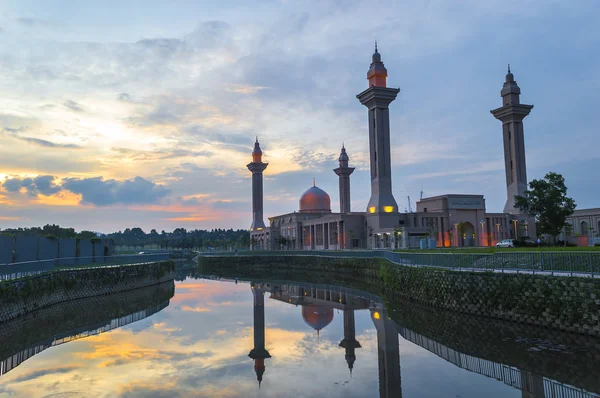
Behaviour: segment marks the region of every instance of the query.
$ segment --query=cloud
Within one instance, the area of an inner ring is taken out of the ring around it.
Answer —
[[[117,152],[120,156],[130,160],[139,161],[151,161],[180,158],[189,157],[209,157],[214,155],[214,153],[209,151],[200,151],[178,148],[164,149],[152,151],[142,151],[129,148],[111,148],[111,150]]]
[[[19,23],[19,24],[27,27],[44,26],[50,25],[51,24],[47,21],[41,19],[26,17],[18,17],[20,18],[16,18],[17,23]]]
[[[5,180],[2,185],[6,191],[13,193],[19,192],[23,187],[30,196],[35,197],[39,194],[49,196],[58,193],[61,189],[61,187],[57,185],[55,177],[48,175],[43,175],[32,178],[25,178],[21,179],[17,178],[13,178]]]
[[[117,95],[117,100],[123,102],[131,102],[132,100],[131,96],[127,93],[121,93]]]
[[[74,370],[82,368],[82,365],[73,364],[73,365],[59,366],[45,369],[41,369],[25,373],[21,376],[11,380],[11,383],[19,383],[24,382],[45,376],[47,375],[68,373]]]
[[[68,100],[64,102],[63,105],[68,108],[75,112],[84,112],[84,108],[79,104],[77,102],[70,100]]]
[[[78,145],[74,144],[60,144],[45,140],[31,137],[16,137],[17,139],[36,145],[49,148],[75,149],[81,149],[82,147]]]
[[[67,178],[59,179],[50,175],[45,175],[32,178],[14,178],[6,179],[2,185],[8,193],[17,193],[24,189],[29,196],[36,197],[40,194],[46,196],[54,195],[66,190],[77,195],[81,195],[81,203],[99,206],[106,206],[118,204],[128,205],[139,204],[149,204],[156,203],[167,196],[171,192],[167,188],[138,176],[130,180],[119,181],[112,179],[106,180],[102,177],[84,178]]]
[[[169,194],[169,190],[163,186],[151,182],[139,176],[131,180],[120,181],[114,180],[106,180],[102,177],[88,178],[81,179],[73,178],[64,178],[62,184],[63,188],[68,190],[74,193],[82,195],[82,203],[87,203],[99,206],[106,206],[116,204],[140,204],[155,203]]]

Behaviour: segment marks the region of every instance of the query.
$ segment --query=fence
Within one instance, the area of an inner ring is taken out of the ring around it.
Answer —
[[[157,254],[129,255],[90,257],[81,257],[59,258],[48,260],[44,260],[5,264],[0,265],[0,280],[10,280],[53,271],[79,268],[106,267],[163,261],[170,260],[169,253],[159,253]]]
[[[570,251],[544,252],[526,252],[522,251],[514,252],[486,253],[429,253],[395,252],[378,250],[376,251],[248,251],[236,253],[241,256],[308,256],[366,258],[385,258],[394,263],[402,265],[440,268],[445,269],[517,273],[526,273],[559,275],[600,277],[600,252]],[[210,252],[199,254],[203,256],[213,256],[232,255],[232,252]]]

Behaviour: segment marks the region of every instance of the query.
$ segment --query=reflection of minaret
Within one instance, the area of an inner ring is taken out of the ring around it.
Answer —
[[[360,344],[355,338],[355,325],[354,310],[344,309],[344,339],[340,342],[339,346],[345,348],[346,353],[345,358],[348,364],[349,369],[351,374],[352,374],[353,365],[356,359],[355,350],[357,348],[361,348]]]
[[[380,398],[402,397],[398,333],[397,326],[387,315],[385,309],[380,310],[382,311],[371,310],[371,316],[377,331],[378,354],[379,370],[379,378]]]
[[[256,285],[252,282],[251,287],[254,298],[254,347],[249,354],[249,357],[254,360],[254,366],[257,376],[258,381],[260,386],[265,369],[264,363],[264,359],[271,357],[269,353],[265,348],[265,327],[264,304],[264,297],[265,289],[261,284]]]
[[[339,191],[340,209],[340,213],[347,213],[351,212],[350,191],[350,176],[356,168],[348,167],[349,159],[344,146],[342,146],[341,153],[339,159],[339,167],[333,170],[339,177]]]
[[[502,122],[507,190],[507,201],[505,205],[504,213],[518,214],[521,212],[514,208],[514,196],[518,194],[522,196],[527,188],[527,181],[525,151],[524,137],[523,120],[530,112],[534,105],[520,104],[520,89],[517,84],[511,71],[509,66],[503,87],[501,91],[502,102],[503,106],[491,111],[494,117]]]
[[[259,231],[264,229],[265,225],[263,219],[263,171],[267,168],[268,163],[262,163],[262,152],[257,138],[255,144],[252,154],[252,162],[247,165],[247,167],[252,173],[252,206],[253,216],[250,231]]]

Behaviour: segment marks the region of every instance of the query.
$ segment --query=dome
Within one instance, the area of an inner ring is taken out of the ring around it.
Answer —
[[[328,194],[320,188],[313,186],[303,193],[299,201],[300,212],[331,212],[330,202],[330,198]]]
[[[333,309],[323,306],[315,304],[310,304],[302,307],[302,316],[306,324],[318,331],[324,328],[332,322],[334,314]]]

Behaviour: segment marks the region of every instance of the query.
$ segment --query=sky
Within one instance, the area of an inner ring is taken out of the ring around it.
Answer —
[[[508,63],[522,91],[521,102],[535,106],[524,122],[528,179],[541,178],[549,171],[561,173],[579,208],[599,207],[599,131],[600,9],[594,0],[555,0],[305,1],[107,1],[100,2],[7,0],[0,7],[0,228],[54,224],[107,233],[133,227],[171,231],[175,228],[249,228],[251,220],[251,174],[246,168],[257,135],[269,166],[264,174],[265,218],[297,210],[299,196],[314,183],[330,194],[334,212],[339,208],[337,177],[333,172],[343,142],[356,170],[351,178],[352,211],[364,211],[369,197],[367,110],[355,97],[367,87],[366,75],[376,39],[388,73],[388,86],[402,88],[390,109],[393,192],[402,211],[410,195],[413,208],[418,197],[449,193],[484,194],[488,212],[502,212],[506,197],[501,125],[488,111],[501,106],[500,93]]]

